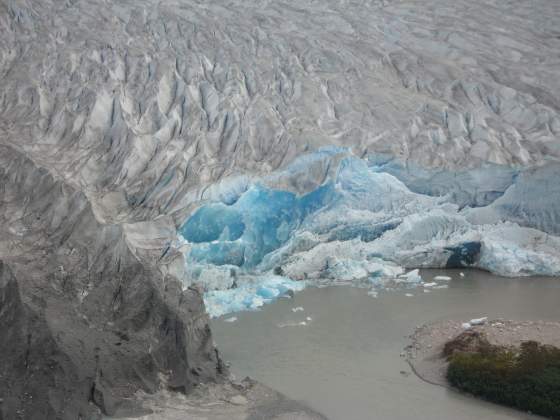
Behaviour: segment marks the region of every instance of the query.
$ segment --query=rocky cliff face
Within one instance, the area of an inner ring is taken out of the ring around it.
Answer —
[[[0,393],[2,418],[85,418],[99,408],[109,414],[120,401],[138,389],[152,391],[162,384],[187,391],[197,382],[217,379],[222,374],[199,291],[186,288],[184,260],[176,241],[177,231],[203,200],[224,200],[222,184],[234,179],[224,193],[237,199],[249,182],[290,164],[296,157],[324,146],[339,146],[354,157],[389,156],[405,168],[388,170],[416,193],[453,193],[458,206],[490,205],[513,185],[520,167],[542,165],[560,158],[560,86],[558,64],[560,10],[557,1],[443,1],[255,1],[207,2],[202,1],[0,0]],[[514,188],[495,206],[471,215],[475,224],[509,220],[557,233],[559,201],[548,197],[547,206],[519,205],[520,194],[536,193],[527,182]],[[322,185],[337,168],[331,159],[316,164],[305,160],[296,177],[268,179],[267,184],[300,194]],[[557,242],[535,232],[509,235],[523,238],[548,252]],[[412,251],[404,256],[389,255],[403,265],[441,264],[448,260],[438,257],[422,263]],[[552,274],[557,268],[547,254],[535,263],[531,253],[526,260]],[[404,202],[427,203],[407,193],[384,207],[402,210]],[[403,189],[386,183],[369,194],[376,197]],[[356,234],[316,231],[312,234],[328,234],[338,241],[357,238]],[[282,260],[282,255],[270,259],[299,273],[296,262]],[[475,172],[489,163],[507,168],[499,171]],[[359,225],[372,223],[361,209]],[[305,239],[305,251],[322,241]],[[270,251],[282,244],[276,231]],[[445,180],[457,180],[451,188]]]
[[[122,226],[99,224],[85,196],[9,148],[1,145],[0,200],[4,209],[0,223],[0,335],[0,353],[2,357],[0,371],[1,419],[90,419],[96,413],[112,414],[121,403],[139,390],[154,392],[162,386],[188,392],[200,382],[219,379],[224,373],[213,343],[201,296],[197,290],[184,290],[178,279],[162,274],[154,264],[140,261],[129,249]]]

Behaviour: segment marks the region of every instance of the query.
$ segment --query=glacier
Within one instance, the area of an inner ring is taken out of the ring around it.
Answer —
[[[346,283],[375,288],[391,288],[397,285],[421,285],[422,280],[416,271],[405,271],[420,268],[478,268],[503,276],[560,275],[560,239],[550,227],[555,224],[559,214],[560,195],[552,187],[539,191],[537,182],[529,183],[531,179],[548,179],[550,184],[560,165],[548,165],[534,170],[493,165],[453,174],[448,171],[431,172],[385,160],[383,156],[358,157],[346,148],[328,147],[300,157],[283,169],[239,186],[237,181],[224,182],[179,228],[186,267],[186,284],[199,283],[207,293],[205,299],[210,315],[215,316],[246,309],[255,309],[286,294],[286,288],[295,291],[304,288],[296,281],[304,281],[308,284],[335,284]],[[264,295],[258,284],[267,290],[275,290]],[[523,211],[523,205],[532,210]]]
[[[7,418],[24,411],[29,418],[95,418],[112,413],[138,391],[153,392],[165,383],[188,392],[195,384],[213,382],[225,372],[215,348],[202,294],[214,313],[255,307],[286,295],[302,285],[345,284],[368,287],[373,297],[381,289],[420,287],[414,270],[424,267],[476,267],[506,275],[557,274],[560,227],[560,79],[558,75],[558,0],[442,0],[302,1],[234,0],[223,2],[184,0],[88,1],[0,0],[0,317],[1,389]],[[112,360],[99,376],[99,360]],[[36,383],[30,399],[19,398]],[[258,284],[272,284],[258,296]]]

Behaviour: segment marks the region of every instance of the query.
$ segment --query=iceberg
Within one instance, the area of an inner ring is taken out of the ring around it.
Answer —
[[[238,320],[237,317],[234,316],[224,319],[224,322],[231,323],[233,323],[237,321]]]
[[[414,284],[418,284],[422,282],[422,279],[417,268],[405,274],[400,275],[398,279],[403,279],[407,282],[405,283]]]

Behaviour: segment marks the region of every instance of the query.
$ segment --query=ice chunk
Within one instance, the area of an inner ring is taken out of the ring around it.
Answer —
[[[215,317],[221,316],[228,313],[246,310],[254,310],[281,297],[286,295],[289,291],[300,291],[305,287],[305,283],[300,281],[294,281],[284,277],[278,276],[263,276],[254,278],[251,282],[244,284],[232,289],[224,290],[215,290],[206,292],[204,296],[205,305],[210,316]]]
[[[224,319],[224,322],[232,323],[237,321],[238,318],[234,316],[232,317],[231,317]]]
[[[419,272],[418,268],[414,270],[407,272],[409,273],[399,275],[399,279],[403,279],[408,283],[414,284],[423,282]]]
[[[410,293],[406,293],[405,296],[408,297],[414,297],[414,295]]]
[[[483,318],[471,319],[469,322],[470,324],[474,326],[479,325],[483,325],[487,322],[488,318],[486,317],[481,317]]]
[[[460,277],[465,277],[465,274],[462,272],[460,272]]]
[[[432,287],[437,286],[438,283],[434,282],[430,282],[428,283],[423,283],[422,286],[426,288],[428,288]]]
[[[471,324],[467,322],[466,323],[462,323],[462,328],[466,330],[466,329],[470,329],[471,328]]]
[[[298,322],[292,322],[280,323],[276,325],[280,328],[290,327],[301,326],[306,326],[308,322],[304,321],[300,321]]]
[[[440,275],[434,277],[434,280],[439,281],[450,281],[452,278],[448,276]]]
[[[358,261],[349,259],[339,260],[335,259],[329,263],[326,274],[331,278],[346,281],[364,279],[368,277],[369,273],[365,265],[365,261]]]
[[[290,310],[293,310],[291,311],[295,313],[297,312],[304,311],[304,308],[300,306],[299,307],[295,307]]]

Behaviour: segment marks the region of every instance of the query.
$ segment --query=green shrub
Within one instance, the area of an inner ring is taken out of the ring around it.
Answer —
[[[499,403],[555,419],[560,419],[560,349],[551,346],[547,346],[534,342],[526,342],[516,349],[509,349],[493,346],[474,353],[457,352],[450,356],[447,377],[452,385],[462,390],[494,402]]]

